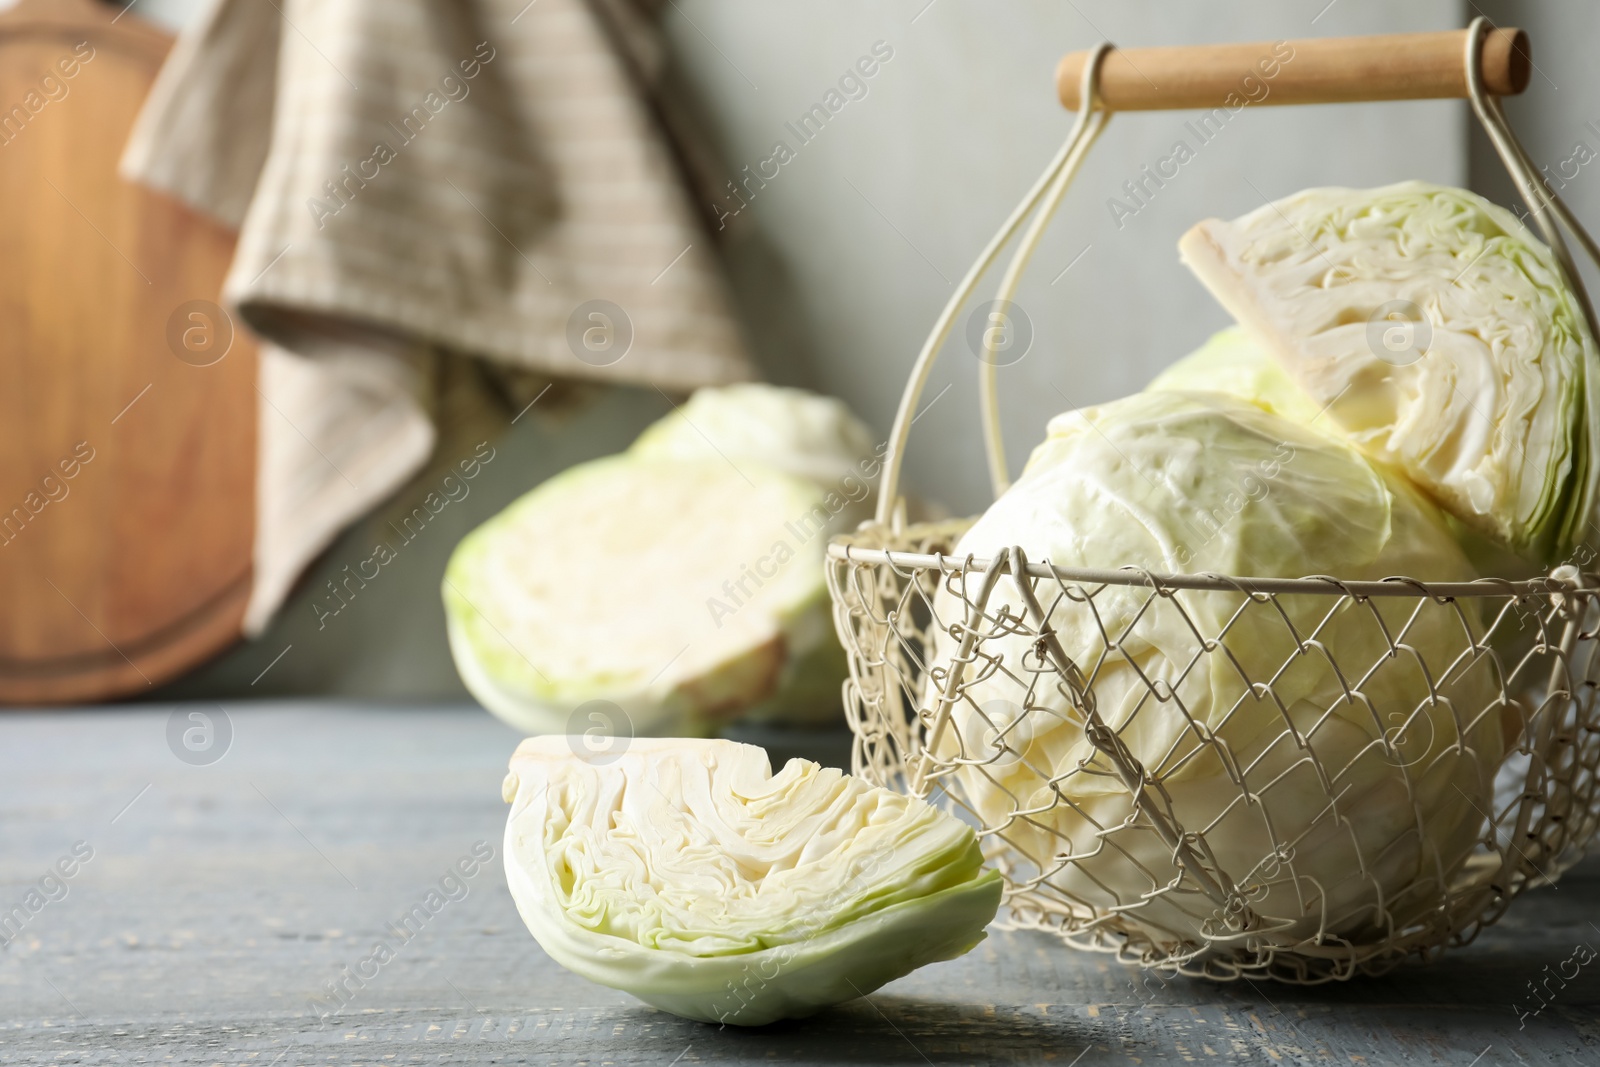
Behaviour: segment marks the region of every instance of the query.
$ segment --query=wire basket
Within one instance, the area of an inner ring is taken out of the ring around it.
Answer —
[[[1600,824],[1596,640],[1600,583],[1568,564],[1539,579],[1430,584],[1409,579],[1265,578],[1060,568],[1029,560],[1020,546],[987,560],[953,555],[971,519],[907,526],[898,487],[903,446],[930,368],[961,308],[1004,244],[1033,216],[999,288],[1004,308],[1068,183],[1111,113],[1099,91],[1105,44],[1082,59],[1078,119],[1067,143],[968,273],[919,355],[896,419],[875,521],[830,543],[826,568],[836,626],[851,663],[843,700],[854,737],[853,770],[872,782],[952,804],[977,826],[986,854],[1004,875],[1010,925],[1053,931],[1069,944],[1159,969],[1222,979],[1267,977],[1307,984],[1378,972],[1470,940],[1526,888],[1552,882],[1579,857]],[[1595,319],[1553,215],[1595,256],[1593,243],[1528,164],[1485,80],[1480,58],[1492,29],[1482,18],[1453,40],[1465,49],[1464,91],[1511,171],[1595,330]],[[979,379],[988,459],[997,494],[1007,486],[991,359],[982,360]],[[1308,707],[1307,693],[1336,694]]]

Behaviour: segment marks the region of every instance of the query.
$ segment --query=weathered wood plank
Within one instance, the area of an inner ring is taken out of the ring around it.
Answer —
[[[234,734],[227,756],[208,766],[185,765],[167,748],[167,710],[0,716],[0,907],[19,902],[80,841],[93,852],[0,954],[0,1064],[414,1064],[991,1063],[1325,1063],[1562,1064],[1600,1062],[1600,965],[1590,964],[1569,981],[1549,980],[1548,1008],[1522,1021],[1512,1009],[1581,942],[1600,946],[1600,865],[1583,866],[1558,887],[1525,898],[1501,926],[1435,966],[1409,968],[1383,979],[1312,990],[1146,978],[1101,957],[1075,953],[1038,934],[998,932],[965,959],[929,968],[811,1020],[750,1032],[683,1022],[562,972],[537,947],[516,916],[497,861],[505,811],[498,788],[515,736],[481,712],[465,709],[372,709],[300,703],[228,710]],[[390,928],[480,839],[494,846],[497,857],[402,942]],[[768,738],[785,756],[809,745],[836,761],[847,753],[839,738]],[[393,960],[378,968],[361,967],[380,937],[395,945]],[[326,995],[326,983],[346,975],[347,1005]]]

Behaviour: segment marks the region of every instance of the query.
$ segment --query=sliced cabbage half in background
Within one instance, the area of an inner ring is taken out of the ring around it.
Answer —
[[[1235,592],[1180,591],[1167,598],[1140,586],[1097,586],[1092,607],[1046,583],[1038,591],[1065,652],[1091,679],[1098,711],[1162,788],[1182,829],[1197,832],[1264,922],[1257,936],[1293,942],[1318,931],[1374,942],[1386,936],[1381,904],[1398,924],[1426,916],[1481,834],[1503,745],[1499,694],[1487,656],[1472,656],[1462,627],[1473,615],[1410,598],[1375,598],[1364,604],[1305,594],[1256,603]],[[962,538],[950,556],[988,559],[1014,545],[1055,566],[1282,577],[1318,572],[1355,580],[1401,575],[1442,582],[1475,577],[1434,507],[1400,479],[1384,475],[1351,446],[1219,393],[1153,392],[1056,417],[1020,477]],[[1204,945],[1227,924],[1191,881],[1178,893],[1172,851],[1134,811],[1129,795],[1085,736],[1082,717],[1053,675],[1041,675],[1036,639],[1018,632],[985,639],[937,755],[970,760],[954,775],[960,793],[985,823],[1035,862],[1012,872],[1017,881],[1036,876],[1080,905],[1120,914],[1164,948]],[[963,604],[946,586],[934,604],[941,628],[932,659],[936,679],[952,667]],[[1025,614],[1024,602],[1006,578],[987,604],[988,613]]]
[[[443,589],[451,647],[464,682],[482,704],[530,734],[594,729],[644,734],[705,733],[734,718],[802,724],[837,722],[847,663],[831,625],[822,562],[828,539],[870,515],[871,482],[880,467],[867,429],[840,401],[796,389],[743,384],[703,390],[645,431],[626,453],[576,466],[535,489],[460,543],[449,565]]]
[[[452,652],[468,690],[491,711],[525,732],[703,733],[734,717],[833,721],[839,714],[839,688],[847,668],[831,623],[822,559],[837,520],[818,484],[749,460],[736,468],[724,459],[651,460],[623,454],[578,465],[540,485],[462,540],[449,562],[442,589]]]
[[[1595,342],[1551,252],[1507,211],[1470,192],[1415,181],[1368,190],[1310,189],[1275,202],[1231,222],[1202,221],[1180,240],[1181,256],[1219,300],[1341,429],[1375,460],[1394,465],[1464,524],[1538,562],[1559,559],[1590,535],[1600,464],[1600,410]]]
[[[587,761],[574,755],[565,736],[524,740],[513,757],[503,793],[512,806],[504,841],[508,884],[523,919],[544,950],[567,969],[677,1015],[707,1022],[760,1025],[856,998],[925,964],[959,956],[980,942],[1001,901],[1000,875],[985,871],[972,829],[924,803],[797,758],[773,776],[764,750],[724,740],[638,740]]]

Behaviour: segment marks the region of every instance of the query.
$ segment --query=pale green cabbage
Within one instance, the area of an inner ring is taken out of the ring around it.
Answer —
[[[844,653],[832,629],[822,563],[828,539],[867,518],[880,459],[867,430],[840,401],[795,389],[745,384],[703,390],[645,431],[626,453],[575,467],[538,487],[461,542],[450,562],[443,588],[451,650],[466,686],[486,707],[521,730],[539,734],[595,725],[640,734],[707,733],[736,718],[802,725],[838,722],[840,687],[848,672]],[[578,711],[590,701],[606,702],[591,712]]]
[[[981,941],[1000,901],[998,872],[983,872],[981,852],[972,829],[925,803],[796,758],[773,776],[764,750],[728,741],[640,740],[588,761],[573,755],[574,738],[543,737],[521,743],[502,791],[511,808],[504,840],[508,883],[523,919],[544,950],[561,965],[592,981],[627,992],[661,1009],[693,1020],[752,1026],[810,1013],[864,995],[922,965],[959,956]]]
[[[621,711],[603,710],[604,726],[638,734],[704,733],[735,717],[807,721],[836,720],[845,660],[831,625],[822,562],[826,543],[840,521],[819,485],[749,460],[736,469],[723,459],[650,460],[625,453],[576,466],[540,485],[461,541],[448,564],[442,590],[452,651],[465,685],[488,709],[526,733],[560,733],[590,724],[577,710],[590,701],[603,701]]]
[[[1269,942],[1291,942],[1320,929],[1355,940],[1380,940],[1386,921],[1410,922],[1436,903],[1438,887],[1456,873],[1481,833],[1503,744],[1495,683],[1487,661],[1463,655],[1474,608],[1420,610],[1414,598],[1348,603],[1328,619],[1333,598],[1291,595],[1248,606],[1240,593],[1184,591],[1156,598],[1145,587],[1105,586],[1092,598],[1098,615],[1046,582],[1038,591],[1066,653],[1091,680],[1099,713],[1170,796],[1174,819],[1189,832],[1203,832],[1219,866],[1247,895]],[[1013,545],[1055,566],[1277,577],[1329,574],[1352,580],[1408,575],[1433,582],[1470,580],[1474,575],[1434,508],[1398,479],[1383,475],[1351,446],[1219,393],[1153,392],[1056,417],[1020,478],[961,539],[952,555],[991,558]],[[1053,679],[1024,690],[1039,668],[1039,646],[1024,634],[987,639],[936,754],[971,761],[956,772],[955,786],[988,827],[1034,862],[1012,877],[1035,877],[1073,902],[1078,918],[1113,910],[1167,950],[1191,951],[1224,928],[1223,918],[1200,893],[1162,891],[1178,875],[1170,851],[1144,823],[1125,827],[1134,810],[1127,792],[1084,736],[1081,715]],[[934,651],[928,706],[955,653],[957,638],[944,631]],[[942,628],[963,621],[961,601],[946,588],[934,604]],[[1025,608],[1008,580],[987,604],[990,615]],[[1288,624],[1310,642],[1298,656]],[[1201,656],[1201,640],[1221,638],[1216,651]],[[1243,800],[1236,773],[1260,802]]]
[[[1234,325],[1215,334],[1199,349],[1168,367],[1146,387],[1151,391],[1213,391],[1226,393],[1321,432],[1342,435],[1338,426],[1304,393],[1273,358],[1240,327]],[[1446,512],[1447,526],[1478,574],[1516,580],[1532,579],[1542,572],[1537,562],[1515,554],[1504,542],[1484,533],[1480,527],[1468,525]]]
[[[1536,561],[1559,559],[1590,535],[1600,469],[1600,413],[1594,340],[1552,254],[1507,211],[1470,192],[1418,182],[1367,190],[1306,189],[1230,222],[1211,219],[1196,226],[1179,243],[1183,258],[1220,301],[1341,430],[1373,459],[1396,467],[1464,524]]]
[[[1216,333],[1194,352],[1168,367],[1146,387],[1151,391],[1205,391],[1225,393],[1250,402],[1268,411],[1303,425],[1314,425],[1319,431],[1338,432],[1331,420],[1324,420],[1317,406],[1241,327],[1233,326]]]
[[[828,488],[848,492],[855,481],[864,481],[875,475],[873,435],[842,401],[802,390],[755,383],[742,383],[729,386],[699,389],[687,402],[644,431],[631,448],[634,454],[656,459],[725,457],[737,465],[747,458],[810,479]]]

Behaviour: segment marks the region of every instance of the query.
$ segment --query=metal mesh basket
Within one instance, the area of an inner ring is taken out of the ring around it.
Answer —
[[[987,854],[1006,879],[1010,924],[1052,931],[1076,947],[1115,952],[1126,961],[1215,978],[1268,977],[1307,984],[1376,972],[1469,940],[1526,888],[1553,881],[1579,856],[1599,826],[1595,582],[1569,564],[1538,580],[1428,584],[1408,579],[1264,578],[1064,569],[1029,561],[1020,547],[988,560],[952,555],[970,520],[906,526],[898,495],[899,462],[927,373],[958,312],[1002,246],[1038,208],[1000,288],[1008,302],[1034,245],[1109,112],[1096,101],[1102,46],[1084,63],[1079,118],[1067,143],[966,277],[920,354],[897,417],[875,521],[831,543],[826,566],[836,625],[851,663],[843,698],[854,739],[853,770],[874,782],[952,804],[977,826]],[[1479,19],[1466,34],[1468,93],[1595,324],[1552,214],[1594,249],[1548,187],[1527,180],[1530,170],[1476,64],[1488,24]],[[990,359],[980,371],[989,461],[998,493],[1006,486]]]

